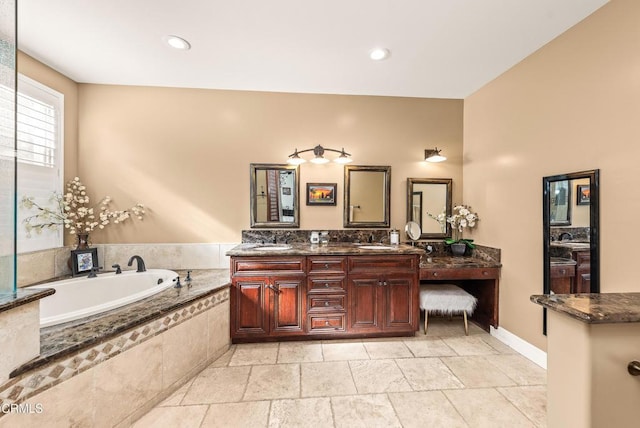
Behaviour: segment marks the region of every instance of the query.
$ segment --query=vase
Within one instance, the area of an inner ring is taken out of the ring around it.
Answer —
[[[455,256],[464,256],[466,249],[466,244],[464,243],[454,243],[450,245],[451,247],[452,254]]]

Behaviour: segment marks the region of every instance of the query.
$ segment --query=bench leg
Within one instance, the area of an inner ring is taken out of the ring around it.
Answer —
[[[465,335],[467,336],[469,335],[468,330],[468,326],[467,315],[466,311],[463,311],[464,325],[465,331]]]
[[[424,331],[425,336],[427,333],[428,317],[428,312],[429,311],[425,310],[425,314]]]

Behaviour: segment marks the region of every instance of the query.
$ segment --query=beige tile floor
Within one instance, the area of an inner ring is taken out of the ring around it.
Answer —
[[[428,335],[418,332],[415,337],[405,338],[300,342],[233,345],[228,352],[135,423],[135,428],[152,427],[340,427],[546,427],[546,371],[534,364],[474,325],[470,325],[470,335],[465,337],[461,320],[434,319],[430,323]]]

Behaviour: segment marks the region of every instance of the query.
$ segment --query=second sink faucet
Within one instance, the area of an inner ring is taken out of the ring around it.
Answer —
[[[136,260],[137,264],[137,268],[136,272],[145,272],[146,270],[145,264],[144,261],[141,256],[137,255],[135,255],[130,258],[128,262],[128,266],[132,266],[134,260]]]
[[[560,234],[558,239],[559,241],[568,240],[573,240],[573,236],[571,233],[567,232],[564,232]]]

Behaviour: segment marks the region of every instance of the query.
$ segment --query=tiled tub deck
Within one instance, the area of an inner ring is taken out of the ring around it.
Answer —
[[[14,371],[11,379],[0,386],[0,406],[7,410],[13,404],[22,405],[19,411],[0,412],[0,428],[28,426],[126,426],[161,401],[229,349],[229,273],[228,269],[193,271],[192,287],[179,289],[171,288],[139,302],[96,316],[41,330],[41,356]]]

